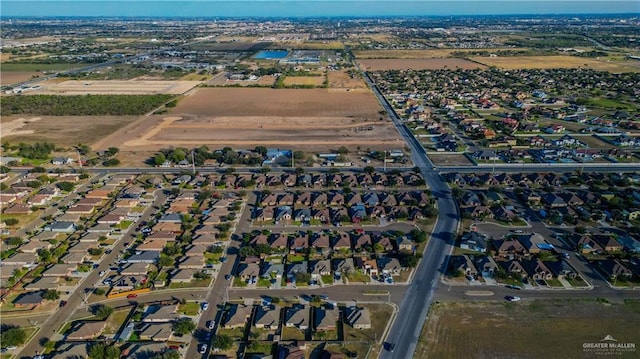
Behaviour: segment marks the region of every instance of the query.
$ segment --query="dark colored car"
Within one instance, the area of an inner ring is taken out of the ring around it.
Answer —
[[[67,301],[65,300],[61,300],[59,304],[59,307],[64,307],[67,303]]]

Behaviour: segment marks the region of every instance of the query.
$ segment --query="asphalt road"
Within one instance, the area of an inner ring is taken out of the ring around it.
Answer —
[[[382,351],[379,358],[412,358],[435,291],[438,287],[440,270],[446,267],[445,259],[450,251],[453,240],[453,234],[457,229],[459,218],[457,207],[450,190],[444,179],[436,170],[422,146],[403,123],[366,73],[364,78],[393,122],[397,130],[411,149],[412,162],[420,168],[421,172],[433,194],[437,197],[437,202],[439,214],[431,237],[425,249],[424,256],[416,269],[414,277],[400,305],[399,310],[385,342],[395,344],[395,352]]]
[[[136,225],[134,222],[120,240],[115,243],[111,253],[104,256],[100,262],[98,268],[92,270],[80,283],[76,290],[67,297],[67,305],[55,311],[43,322],[39,324],[41,328],[25,347],[22,350],[19,357],[24,358],[33,357],[43,350],[41,343],[56,336],[56,331],[62,327],[72,316],[77,309],[81,307],[93,289],[95,284],[102,279],[98,273],[103,270],[107,271],[111,264],[116,262],[121,250],[125,249],[124,242],[131,242],[129,240],[136,229]],[[154,206],[162,205],[166,199],[162,191],[156,191],[156,198],[153,204],[145,209],[141,221],[147,220],[154,210]]]

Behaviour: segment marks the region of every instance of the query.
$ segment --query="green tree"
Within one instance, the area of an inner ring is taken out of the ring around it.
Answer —
[[[267,152],[267,148],[263,146],[256,146],[254,149],[254,151],[258,153],[262,156],[266,156]]]
[[[342,155],[350,153],[349,152],[349,151],[345,146],[341,146],[337,151],[338,153]]]
[[[3,347],[15,346],[19,346],[25,343],[27,337],[25,331],[19,327],[15,326],[7,326],[3,325],[2,329],[2,333],[0,335],[0,341]]]
[[[181,357],[180,353],[178,351],[174,350],[168,350],[161,353],[158,353],[151,357],[151,359],[180,359]]]
[[[5,243],[10,246],[18,246],[22,244],[23,242],[23,240],[19,237],[10,237],[6,239],[5,238]]]
[[[104,320],[110,316],[113,312],[113,308],[109,306],[102,304],[95,304],[97,305],[93,305],[90,309],[91,313],[101,320]]]
[[[163,153],[159,153],[154,157],[153,161],[156,166],[159,166],[165,163],[166,162],[166,158],[164,154]]]
[[[70,182],[64,181],[56,184],[56,188],[57,187],[63,191],[70,192],[74,189],[75,186],[76,185]]]
[[[158,265],[160,268],[173,266],[175,261],[174,258],[164,254],[161,254],[158,260]]]
[[[101,343],[99,342],[94,344],[89,348],[88,355],[89,359],[118,359],[121,353],[119,348],[115,346],[106,344],[107,343]]]
[[[0,172],[1,174],[5,174],[10,172],[10,168],[6,166],[2,165],[0,165]]]
[[[227,335],[223,334],[219,334],[221,335],[216,335],[212,343],[213,348],[219,349],[225,351],[223,350],[227,350],[231,348],[233,344],[233,342],[232,338]]]
[[[47,289],[43,294],[43,298],[46,300],[50,300],[51,301],[56,300],[60,298],[59,292],[56,290]]]
[[[185,317],[179,319],[174,321],[173,324],[172,328],[175,334],[180,335],[184,335],[192,333],[196,328],[196,325],[191,318]]]
[[[117,158],[111,158],[103,162],[103,166],[108,167],[112,167],[117,166],[121,163],[120,162]]]
[[[38,255],[39,261],[43,263],[47,263],[52,260],[52,256],[51,252],[47,249],[46,248],[42,248],[38,250]]]
[[[6,218],[2,221],[8,226],[14,226],[18,224],[19,222],[19,220],[15,218]]]
[[[371,175],[372,174],[375,172],[375,168],[371,166],[367,166],[365,167],[364,167],[363,171],[366,173]]]

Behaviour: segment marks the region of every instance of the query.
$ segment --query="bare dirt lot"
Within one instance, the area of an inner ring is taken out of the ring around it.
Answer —
[[[226,116],[309,117],[339,117],[369,119],[378,118],[381,107],[372,93],[351,93],[347,95],[330,93],[325,89],[277,89],[255,88],[201,88],[179,102],[177,107],[170,111],[171,115],[181,116],[185,115],[202,116]]]
[[[467,69],[486,68],[486,66],[463,59],[455,58],[448,58],[444,59],[436,58],[426,58],[422,59],[368,59],[358,60],[362,67],[369,71],[388,70],[402,70],[406,69],[423,70],[450,69],[457,69],[455,68]]]
[[[66,116],[54,117],[50,116],[36,117],[21,117],[13,116],[2,119],[2,125],[0,128],[0,137],[4,140],[14,143],[23,142],[28,142],[47,141],[53,143],[58,146],[67,146],[76,145],[79,143],[90,144],[115,131],[128,123],[135,121],[138,117],[88,116]]]
[[[413,59],[436,58],[444,58],[451,57],[454,52],[472,52],[484,49],[414,49],[416,50],[408,49],[400,49],[394,50],[357,50],[353,51],[354,55],[359,59]],[[485,51],[495,52],[503,50],[513,51],[526,50],[523,48],[492,48]]]
[[[324,76],[287,76],[284,80],[285,86],[298,85],[305,85],[322,86],[324,82],[325,78]]]
[[[94,94],[98,95],[105,94],[133,94],[137,95],[148,94],[182,94],[199,84],[201,81],[137,81],[103,80],[86,80],[84,81],[72,80],[61,82],[52,82],[46,81],[41,84],[42,90],[28,92],[28,94],[45,94],[68,95],[75,95]]]
[[[43,73],[37,72],[26,71],[24,72],[0,72],[0,86],[3,86],[17,83],[31,79],[35,75],[39,75]]]
[[[512,57],[472,57],[473,60],[488,66],[494,66],[504,69],[537,69],[560,68],[588,68],[601,71],[608,71],[616,73],[625,72],[636,72],[640,71],[640,62],[622,61],[609,61],[584,58],[573,56],[516,56]]]
[[[367,86],[362,77],[356,77],[352,78],[346,72],[342,71],[329,71],[328,74],[329,87],[331,90],[342,91],[370,92]]]
[[[201,88],[181,101],[167,116],[150,116],[126,127],[95,144],[93,148],[119,147],[124,151],[147,151],[174,146],[194,147],[204,144],[214,147],[229,146],[241,149],[263,145],[271,147],[283,146],[307,150],[326,150],[344,145],[350,148],[397,148],[404,145],[391,123],[379,114],[380,106],[371,93],[331,93],[324,89],[297,90],[289,89],[235,88]]]
[[[514,303],[487,302],[483,303],[445,303],[435,304],[431,310],[429,319],[423,330],[416,349],[415,358],[572,358],[599,357],[603,355],[613,355],[605,352],[596,353],[584,349],[583,343],[601,343],[606,336],[610,335],[619,343],[640,343],[640,333],[636,330],[640,322],[640,302],[636,301],[623,304],[600,303],[593,300],[524,301]],[[616,358],[638,358],[637,348],[634,352],[614,352]]]

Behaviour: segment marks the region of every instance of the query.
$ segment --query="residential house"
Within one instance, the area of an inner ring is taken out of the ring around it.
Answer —
[[[257,278],[260,274],[260,267],[258,263],[240,263],[238,267],[237,274],[241,279],[246,280],[253,278]]]
[[[346,309],[346,322],[350,325],[355,329],[372,329],[371,316],[368,308],[361,307],[357,307],[353,306]]]
[[[402,268],[397,258],[387,257],[382,257],[377,260],[379,272],[386,274],[394,276],[399,275]]]
[[[339,316],[339,309],[336,307],[328,308],[318,307],[314,307],[314,327],[315,331],[322,331],[335,330]]]
[[[148,323],[143,326],[139,334],[140,341],[147,341],[164,342],[168,341],[172,338],[173,330],[173,323]]]
[[[475,231],[463,233],[460,244],[460,248],[473,251],[484,253],[486,252],[488,247],[487,244],[487,240],[486,236]]]
[[[549,269],[554,277],[562,279],[569,278],[573,279],[577,277],[577,272],[564,260],[560,260],[556,261],[552,261],[544,262],[545,266]]]
[[[366,274],[372,276],[377,276],[379,272],[378,271],[378,265],[376,260],[371,258],[365,257],[356,257],[355,260],[355,264],[357,268],[361,270]]]
[[[330,260],[326,259],[322,260],[316,260],[310,262],[310,268],[311,278],[317,281],[320,281],[322,276],[326,276],[331,274],[331,265]]]
[[[106,327],[106,321],[84,321],[77,325],[67,334],[65,339],[71,341],[84,341],[94,339],[101,335]]]
[[[309,327],[309,321],[310,323],[309,315],[310,315],[308,307],[301,305],[297,305],[286,309],[285,316],[285,326],[290,328],[293,327],[297,328],[301,330],[307,330]]]
[[[630,279],[633,275],[632,271],[619,260],[617,259],[608,259],[604,260],[598,261],[598,266],[607,277],[609,280],[614,281],[622,279]]]
[[[252,307],[242,304],[231,304],[225,315],[223,327],[227,329],[239,328],[243,328],[246,324],[247,320],[251,317]]]
[[[529,278],[536,280],[550,280],[553,278],[553,274],[549,268],[539,259],[533,259],[529,260],[522,260],[521,262],[522,266],[525,270]]]
[[[256,311],[254,321],[255,328],[262,329],[274,330],[278,328],[280,320],[280,308],[273,305],[269,305],[267,306],[259,306]]]

